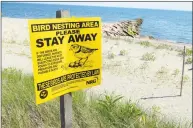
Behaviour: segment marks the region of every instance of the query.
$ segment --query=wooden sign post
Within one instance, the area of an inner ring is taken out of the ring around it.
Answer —
[[[184,45],[183,58],[183,63],[182,68],[182,72],[181,85],[180,92],[180,96],[182,96],[182,91],[183,85],[184,71],[185,60],[186,50],[185,46]]]
[[[33,68],[34,76],[34,83],[36,100],[36,104],[44,103],[48,101],[57,97],[60,97],[60,106],[61,128],[72,128],[72,96],[71,92],[73,92],[101,84],[102,56],[101,42],[102,37],[101,28],[101,17],[93,17],[71,18],[69,11],[63,10],[57,10],[56,13],[56,18],[44,19],[32,19],[28,20],[28,25],[30,37],[30,43],[31,47]]]
[[[61,128],[72,128],[72,95],[73,94],[70,93],[60,96],[60,110],[61,124]],[[56,11],[56,18],[59,18],[70,17],[70,12],[68,11],[63,10],[60,10]]]

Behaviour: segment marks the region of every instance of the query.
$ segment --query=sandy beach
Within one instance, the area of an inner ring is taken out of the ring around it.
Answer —
[[[183,58],[179,55],[184,46],[187,48],[192,49],[192,44],[175,43],[168,41],[155,39],[151,39],[147,37],[143,37],[134,39],[130,39],[123,37],[121,37],[118,39],[103,37],[102,42],[103,48],[103,80],[101,85],[88,89],[86,93],[102,94],[105,92],[111,93],[113,92],[117,94],[123,95],[127,100],[131,99],[139,102],[144,109],[148,109],[155,105],[160,107],[160,111],[167,117],[172,119],[185,120],[192,121],[192,70],[188,70],[192,68],[192,64],[186,64],[184,72],[184,83],[182,96],[176,96],[180,94],[180,87]],[[27,19],[6,18],[2,17],[2,67],[5,68],[10,67],[14,67],[23,71],[27,73],[32,73],[32,64],[30,46],[28,29],[27,24]],[[146,42],[150,42],[149,44],[140,42]]]

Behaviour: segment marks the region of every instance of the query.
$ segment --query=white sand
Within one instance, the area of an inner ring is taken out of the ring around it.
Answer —
[[[183,90],[183,95],[180,97],[174,97],[156,98],[144,100],[140,98],[153,97],[157,97],[172,96],[179,95],[180,90],[180,86],[182,65],[182,57],[178,56],[178,52],[162,49],[156,49],[153,47],[144,48],[144,47],[136,43],[122,40],[115,40],[103,38],[103,80],[102,85],[91,88],[87,91],[97,94],[101,94],[105,91],[110,92],[108,93],[114,92],[121,95],[125,96],[125,99],[131,99],[139,101],[145,109],[155,105],[161,107],[161,112],[169,118],[176,119],[186,119],[190,121],[192,120],[192,71],[188,71],[191,67],[191,65],[185,65],[185,74],[189,79],[184,83]],[[3,68],[11,67],[15,67],[29,73],[33,72],[32,71],[32,64],[29,43],[29,36],[27,28],[27,20],[23,19],[6,18],[2,18],[3,46],[2,54]],[[154,53],[156,57],[155,61],[151,62],[146,62],[141,59],[142,55],[147,52]],[[184,44],[176,44],[165,41],[151,40],[145,38],[141,39],[142,40],[148,40],[155,44],[166,43],[172,45],[172,47],[178,47],[182,49]],[[161,69],[162,65],[165,67],[166,73],[159,78],[156,72]],[[115,58],[111,59],[108,58],[108,53],[115,53]],[[180,70],[179,74],[175,77],[172,75],[175,69]],[[127,54],[124,56],[119,55],[121,50],[126,50]],[[185,45],[190,48],[192,45]],[[140,41],[137,38],[135,42]]]

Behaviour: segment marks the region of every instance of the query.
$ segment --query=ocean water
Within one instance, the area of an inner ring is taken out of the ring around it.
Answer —
[[[2,2],[2,17],[23,18],[29,19],[34,18],[55,18],[55,14],[56,10],[60,10],[61,9],[65,10],[69,10],[71,15],[73,16],[80,17],[91,17],[93,16],[102,18],[102,22],[115,22],[125,20],[140,18],[142,18],[144,21],[141,28],[141,35],[150,35],[158,39],[171,40],[177,43],[180,42],[188,43],[192,43],[192,11],[174,11],[164,10],[142,9],[125,8],[105,7],[82,6],[68,5],[59,5],[41,4],[21,3],[17,2],[11,3],[6,2]],[[124,4],[128,4],[130,3],[126,3]]]

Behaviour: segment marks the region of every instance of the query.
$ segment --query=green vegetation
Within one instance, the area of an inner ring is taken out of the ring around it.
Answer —
[[[189,123],[183,125],[179,123],[171,122],[164,120],[164,117],[161,118],[159,112],[159,107],[153,107],[151,111],[147,113],[140,108],[137,103],[134,103],[130,101],[122,101],[123,97],[112,94],[111,95],[105,94],[100,97],[88,97],[83,91],[79,91],[72,94],[73,98],[73,128],[191,128],[191,124]],[[27,74],[23,74],[21,71],[10,68],[2,71],[2,120],[2,128],[37,128],[41,127],[46,128],[60,128],[59,102],[59,99],[57,98],[43,104],[37,105],[36,106],[35,101],[33,79],[32,75]]]
[[[192,56],[192,49],[188,49],[187,47],[185,54],[185,56]],[[180,56],[182,56],[184,54],[184,50],[180,50],[178,51]]]
[[[188,57],[185,62],[185,64],[192,64],[192,58],[190,57]]]
[[[186,82],[190,80],[190,77],[187,75],[186,74],[183,78],[183,81]]]
[[[128,34],[132,36],[133,37],[137,35],[137,32],[135,30],[134,31],[130,25],[128,28]]]
[[[159,69],[157,73],[160,74],[167,74],[168,73],[168,69],[167,68],[162,66],[160,69],[160,71]]]
[[[171,46],[166,44],[161,44],[157,46],[156,45],[156,49],[163,49],[172,50]]]
[[[172,75],[175,77],[179,75],[180,71],[179,69],[175,69]]]
[[[130,44],[133,43],[133,38],[132,37],[122,36],[118,36],[114,37],[110,36],[104,36],[102,37],[106,39],[103,41],[108,42],[109,40],[108,39],[116,41],[115,45],[119,45],[120,43],[120,41],[125,41]]]
[[[6,40],[2,43],[9,44],[16,44],[16,41],[14,40]]]
[[[157,77],[160,78],[167,78],[168,73],[168,69],[167,68],[162,66],[156,73]]]
[[[121,50],[120,53],[120,55],[125,56],[127,53],[127,51],[125,50]]]
[[[192,49],[186,49],[186,56],[192,56]]]
[[[25,46],[29,46],[30,44],[29,40],[25,39],[23,42],[24,47]]]
[[[192,49],[188,49],[188,47],[185,52],[185,56],[187,56],[186,61],[185,59],[185,64],[192,64]],[[184,52],[184,50],[179,50],[178,53],[179,56],[183,56]]]
[[[147,41],[143,41],[138,43],[141,44],[139,45],[146,47],[154,46],[149,42]]]
[[[154,53],[145,53],[142,57],[141,59],[145,61],[155,61],[156,57],[155,57]]]
[[[114,59],[115,58],[115,54],[114,53],[110,53],[109,51],[108,55],[108,59]]]
[[[27,56],[27,55],[23,49],[20,53],[15,53],[18,54],[20,56]]]
[[[141,64],[139,68],[142,70],[145,70],[149,68],[149,66],[147,62],[143,62],[145,63]]]

